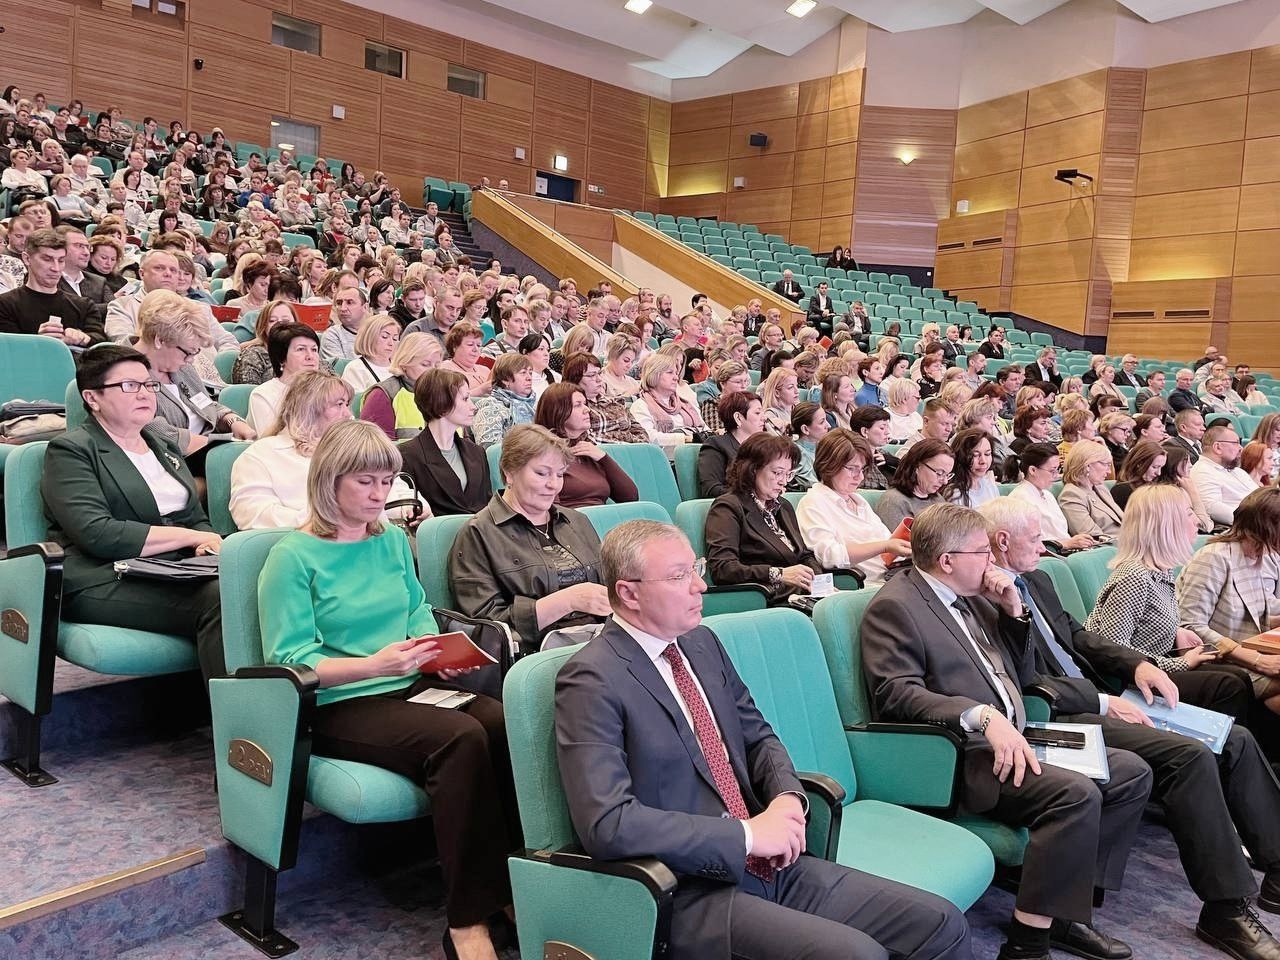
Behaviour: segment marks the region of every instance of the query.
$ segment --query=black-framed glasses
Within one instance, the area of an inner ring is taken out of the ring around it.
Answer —
[[[152,393],[158,393],[162,384],[156,380],[141,381],[131,380],[123,380],[115,383],[107,383],[95,389],[102,390],[113,388],[119,388],[123,394],[135,394],[144,388]]]
[[[174,348],[180,351],[188,362],[192,360],[200,353],[199,349],[193,350],[189,350],[183,346],[177,343],[173,344]]]
[[[955,555],[985,555],[989,556],[993,553],[989,547],[981,550],[953,550],[945,551],[944,554]]]
[[[921,463],[920,466],[928,470],[937,478],[945,481],[953,478],[953,473],[948,471],[943,471],[933,467],[927,463]]]
[[[687,583],[695,575],[700,579],[706,579],[707,567],[707,559],[698,557],[690,567],[672,576],[660,578],[639,578],[629,579],[625,582],[640,583]]]

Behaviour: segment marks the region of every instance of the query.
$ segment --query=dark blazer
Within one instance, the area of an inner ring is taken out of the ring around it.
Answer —
[[[123,450],[111,439],[92,416],[83,425],[52,440],[47,448],[41,487],[46,513],[50,520],[50,537],[67,552],[64,565],[65,591],[68,595],[115,580],[114,562],[139,557],[152,526],[174,526],[207,531],[212,529],[197,496],[195,481],[184,460],[182,450],[153,423],[144,427],[141,434],[166,471],[189,491],[186,509],[162,518],[149,487]],[[189,550],[155,555],[166,560],[190,555]]]
[[[1043,368],[1037,360],[1036,362],[1028,366],[1026,373],[1027,381],[1051,382],[1056,388],[1061,388],[1063,380],[1062,376],[1056,369],[1051,373]]]
[[[783,602],[797,589],[783,584],[769,585],[769,568],[804,564],[821,574],[823,568],[812,551],[806,546],[792,505],[784,498],[780,501],[777,516],[779,524],[795,548],[791,550],[769,529],[760,511],[749,498],[745,501],[736,494],[727,491],[712,504],[705,522],[706,551],[712,579],[719,585],[754,583],[765,587],[773,603]]]
[[[875,714],[878,720],[929,723],[945,726],[965,738],[961,801],[966,810],[979,814],[991,809],[998,799],[999,783],[991,771],[995,760],[989,744],[979,733],[966,733],[960,722],[961,714],[973,706],[988,705],[1004,710],[999,693],[968,638],[919,572],[912,569],[895,576],[879,589],[865,611],[861,628],[862,664]],[[992,642],[1001,646],[1005,668],[1021,689],[1037,677],[1027,621],[1012,619],[980,597],[967,601]],[[1059,710],[1064,713],[1088,713],[1097,711],[1097,691],[1089,682],[1063,677]]]
[[[1175,414],[1189,408],[1206,413],[1207,409],[1193,390],[1186,390],[1175,387],[1169,394],[1167,398],[1170,408]]]
[[[983,340],[976,350],[991,359],[1005,359],[1004,347],[995,345],[989,340]]]
[[[944,337],[941,342],[943,349],[943,356],[948,366],[957,365],[966,357],[964,349],[959,341],[952,341]]]
[[[705,439],[699,452],[697,467],[698,496],[702,498],[717,498],[726,492],[726,478],[728,467],[736,457],[740,444],[732,435],[726,433]]]
[[[772,290],[779,295],[784,297],[794,302],[798,303],[803,296],[803,290],[799,283],[794,280],[789,284],[783,280],[779,280],[773,285]]]
[[[603,632],[563,665],[556,681],[555,720],[558,763],[576,833],[589,855],[605,860],[655,856],[678,876],[670,941],[673,960],[729,960],[729,918],[745,869],[745,840],[742,825],[728,817],[699,744],[672,693],[644,651],[627,632],[610,619]],[[786,750],[758,710],[726,652],[710,629],[699,627],[678,639],[682,653],[702,686],[751,816],[757,815],[780,794],[803,791]]]
[[[85,270],[82,275],[80,287],[82,292],[78,295],[103,308],[99,317],[100,321],[105,314],[105,305],[114,297],[114,293],[107,285],[106,281],[100,276]],[[77,295],[74,289],[64,277],[59,281],[59,289],[65,293],[72,295]]]
[[[834,318],[833,302],[829,292],[826,297],[824,303],[818,293],[814,293],[810,298],[807,310],[807,322],[815,326],[821,325],[830,326]]]
[[[1137,374],[1129,374],[1122,369],[1118,369],[1116,374],[1115,381],[1117,385],[1123,386],[1127,386],[1139,389],[1146,386],[1145,378]]]
[[[438,516],[476,513],[487,504],[492,494],[489,464],[485,451],[472,441],[460,436],[454,441],[461,455],[467,481],[464,487],[441,453],[429,429],[423,429],[419,435],[398,445],[404,462],[402,470],[412,478],[419,492],[430,505],[433,515]]]
[[[1197,462],[1202,453],[1202,445],[1193,443],[1176,432],[1166,438],[1165,445],[1176,445],[1186,450],[1193,465]]]

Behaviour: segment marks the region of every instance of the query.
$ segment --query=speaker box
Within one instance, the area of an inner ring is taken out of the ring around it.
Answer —
[[[766,134],[757,132],[749,135],[749,145],[753,147],[764,147],[768,145],[768,138]]]

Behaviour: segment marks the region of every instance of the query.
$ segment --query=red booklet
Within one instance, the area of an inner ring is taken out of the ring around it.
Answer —
[[[420,670],[425,673],[436,673],[442,670],[456,670],[487,666],[498,663],[495,659],[481,648],[475,645],[465,633],[458,631],[439,635],[428,635],[416,638],[416,645],[434,641],[440,646],[439,655],[421,665]]]
[[[891,534],[890,538],[910,542],[910,529],[913,521],[913,517],[905,517]],[[893,563],[897,558],[894,553],[884,552],[880,555],[882,560],[887,566]]]

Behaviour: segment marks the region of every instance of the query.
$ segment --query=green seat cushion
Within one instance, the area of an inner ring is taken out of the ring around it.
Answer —
[[[60,626],[58,641],[59,654],[66,660],[97,673],[128,676],[157,676],[198,669],[195,642],[189,638],[105,625],[63,622]]]
[[[1007,866],[1017,866],[1022,864],[1026,845],[1029,841],[1028,829],[1011,827],[984,817],[972,815],[958,815],[951,822],[964,828],[983,841],[1000,864]]]
[[[307,800],[320,809],[350,823],[396,822],[429,815],[430,805],[426,793],[418,786],[401,775],[377,766],[313,755],[310,760],[307,790]]]

